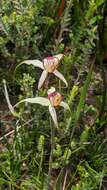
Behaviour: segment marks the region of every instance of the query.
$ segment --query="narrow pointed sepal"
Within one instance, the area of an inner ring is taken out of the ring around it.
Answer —
[[[40,80],[39,78],[38,89],[40,89],[41,88],[44,82],[45,81],[48,74],[49,73],[45,70],[44,70],[41,75]]]
[[[64,108],[65,109],[70,111],[70,107],[69,106],[66,102],[62,101],[61,100],[60,106]]]
[[[54,56],[52,56],[58,59],[59,61],[63,58],[64,54],[58,54]]]
[[[49,106],[49,111],[54,123],[57,128],[58,128],[58,124],[56,111],[54,107],[50,105]]]
[[[42,69],[44,69],[43,64],[41,61],[37,60],[26,60],[21,63],[22,64],[24,63],[28,65],[34,65],[32,66],[38,67]]]
[[[15,105],[16,106],[17,106],[21,103],[26,102],[34,104],[39,104],[43,106],[49,106],[50,105],[50,101],[46,98],[42,97],[37,97],[33,98],[27,98],[22,100]]]
[[[19,115],[14,109],[14,108],[10,102],[10,101],[7,89],[6,81],[4,80],[3,79],[4,88],[4,92],[7,103],[9,109],[13,116],[18,117],[19,117]]]
[[[62,74],[57,70],[56,70],[52,73],[54,74],[61,80],[66,84],[67,87],[68,85],[68,84],[66,80]]]

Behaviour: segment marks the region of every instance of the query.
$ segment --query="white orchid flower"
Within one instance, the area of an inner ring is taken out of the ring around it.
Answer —
[[[21,103],[26,102],[31,103],[35,103],[39,104],[43,106],[47,106],[49,109],[50,114],[56,127],[58,127],[57,115],[56,112],[55,107],[60,106],[62,106],[64,109],[69,110],[71,109],[69,108],[68,104],[63,101],[62,102],[62,97],[60,93],[56,91],[57,90],[53,87],[52,87],[48,90],[47,95],[48,93],[48,98],[40,97],[30,98],[24,99],[19,102],[14,106],[16,106]]]
[[[57,70],[57,68],[59,65],[60,60],[61,60],[64,55],[63,54],[59,54],[54,56],[44,58],[43,61],[44,62],[42,62],[38,60],[27,60],[22,62],[21,64],[26,63],[24,64],[32,65],[36,67],[38,67],[42,69],[43,71],[39,80],[38,87],[39,90],[42,86],[44,82],[45,81],[48,74],[48,73],[52,73],[56,76],[66,84],[67,87],[68,85],[68,84],[66,80],[62,74]]]

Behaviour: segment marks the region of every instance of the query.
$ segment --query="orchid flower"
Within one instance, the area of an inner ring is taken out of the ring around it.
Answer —
[[[68,104],[63,101],[62,102],[62,97],[60,93],[56,91],[57,90],[53,87],[52,87],[48,90],[47,95],[48,93],[48,98],[41,97],[29,98],[24,99],[19,102],[14,106],[16,106],[21,103],[26,102],[31,103],[35,103],[39,104],[43,106],[47,106],[49,109],[50,114],[56,127],[58,127],[57,115],[56,112],[55,107],[60,106],[62,106],[64,109],[69,110],[71,109],[69,108]]]
[[[42,62],[38,60],[27,60],[22,62],[21,64],[26,63],[24,64],[32,65],[36,67],[38,67],[42,69],[43,71],[39,80],[38,87],[39,90],[42,86],[44,82],[45,81],[48,74],[48,73],[52,73],[56,76],[66,84],[67,87],[68,85],[68,84],[66,80],[62,74],[57,70],[57,68],[59,65],[59,63],[63,56],[63,54],[58,54],[58,55],[47,57],[43,59],[43,62]]]

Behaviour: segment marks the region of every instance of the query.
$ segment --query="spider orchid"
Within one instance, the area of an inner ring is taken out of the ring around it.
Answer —
[[[69,108],[68,104],[63,101],[62,102],[62,97],[60,93],[56,91],[57,90],[53,87],[52,87],[48,90],[47,95],[48,93],[48,98],[40,97],[30,98],[24,99],[19,102],[14,106],[16,106],[21,103],[26,102],[31,103],[35,103],[39,104],[43,106],[47,106],[49,109],[50,114],[56,127],[58,127],[57,115],[56,112],[55,107],[60,106],[62,106],[64,109],[69,110],[71,109]]]
[[[42,69],[43,71],[39,80],[38,87],[39,90],[42,86],[44,82],[45,81],[48,74],[48,73],[52,73],[56,76],[66,84],[67,87],[68,85],[68,84],[66,80],[62,74],[57,70],[57,68],[59,65],[60,60],[61,60],[64,55],[62,54],[58,54],[58,55],[47,57],[43,59],[43,62],[42,62],[39,60],[27,60],[22,62],[21,64],[26,63],[24,64],[32,65],[36,67],[38,67]]]

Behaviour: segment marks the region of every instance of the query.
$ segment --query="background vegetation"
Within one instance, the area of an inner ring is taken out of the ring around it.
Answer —
[[[0,95],[1,107],[0,111],[1,127],[0,131],[1,135],[0,142],[0,190],[52,190],[103,190],[107,189],[107,131],[107,100],[106,96],[107,82],[106,70],[107,56],[107,4],[106,0],[57,0],[5,0],[1,0],[0,13],[0,78],[1,82],[0,87]],[[57,108],[57,114],[59,127],[56,129],[46,108],[36,104],[21,104],[17,109],[20,114],[19,118],[12,116],[7,107],[4,95],[4,89],[2,79],[6,79],[10,100],[13,105],[19,101],[27,97],[43,96],[47,96],[47,89],[51,86],[55,86],[58,91],[62,94],[65,100],[69,105],[71,112],[66,112],[61,108]],[[63,74],[68,82],[68,89],[51,74],[39,92],[37,88],[37,84],[41,74],[41,70],[32,66],[28,66],[24,64],[17,68],[20,62],[29,59],[37,59],[42,60],[47,56],[63,53],[65,55],[61,62],[59,69]]]

